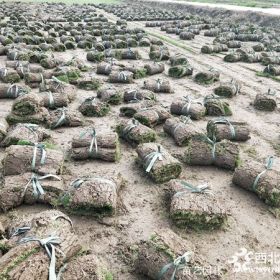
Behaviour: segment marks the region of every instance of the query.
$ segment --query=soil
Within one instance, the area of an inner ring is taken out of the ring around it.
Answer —
[[[84,246],[90,248],[95,255],[104,258],[113,274],[115,279],[124,280],[133,280],[148,279],[134,273],[131,267],[126,248],[144,239],[148,239],[152,233],[168,227],[188,241],[193,243],[196,247],[195,253],[210,261],[214,265],[220,266],[228,270],[223,279],[238,279],[242,280],[253,279],[280,279],[280,274],[242,273],[235,274],[227,262],[239,249],[244,247],[255,252],[269,253],[274,252],[280,253],[280,220],[275,217],[267,206],[254,194],[234,186],[231,183],[233,172],[212,167],[191,167],[183,164],[182,177],[195,184],[208,182],[218,200],[224,201],[226,208],[231,210],[231,215],[227,227],[222,230],[197,232],[179,229],[173,225],[169,216],[168,204],[165,198],[167,186],[153,183],[135,163],[137,155],[135,149],[121,140],[121,160],[117,163],[113,163],[98,161],[87,161],[83,162],[67,161],[65,178],[67,183],[76,178],[94,173],[100,175],[115,172],[120,172],[127,182],[125,187],[120,192],[121,199],[118,212],[114,217],[100,219],[70,215],[76,232]],[[230,64],[223,61],[223,54],[207,55],[201,54],[200,50],[202,45],[212,42],[213,38],[197,35],[193,41],[181,41],[190,51],[166,43],[171,54],[182,53],[187,56],[195,73],[207,70],[211,67],[221,72],[221,81],[235,79],[242,84],[241,92],[229,102],[233,112],[232,121],[247,121],[251,132],[251,139],[244,144],[240,144],[241,150],[241,158],[252,158],[262,161],[270,155],[280,155],[280,128],[279,109],[269,113],[256,111],[251,104],[257,94],[266,92],[268,88],[279,89],[279,82],[269,79],[256,76],[256,71],[262,71],[264,67],[259,64],[236,63]],[[198,98],[213,92],[218,83],[207,86],[197,85],[190,76],[178,80],[167,76],[168,63],[165,72],[155,77],[169,80],[175,90],[175,94],[157,94],[159,102],[169,107],[173,99],[188,95]],[[73,128],[59,128],[50,132],[55,144],[66,153],[70,150],[72,137],[84,131],[83,126]],[[115,127],[119,119],[119,109],[123,104],[111,107],[111,111],[107,116],[100,118],[86,118],[89,124],[94,124],[97,130],[107,130]],[[174,157],[180,158],[186,148],[175,146],[174,140],[163,133],[162,125],[155,128],[160,136],[158,142],[164,146]],[[42,211],[48,206],[22,206],[7,214],[0,214],[0,219],[4,224],[11,215],[20,216]],[[68,60],[74,55],[83,61],[96,67],[95,63],[86,62],[86,52],[81,49],[67,51],[63,53],[54,53],[56,58]],[[77,88],[77,98],[68,108],[76,110],[85,98],[96,95],[96,91],[87,91]],[[13,100],[5,100],[0,101],[0,119],[6,117],[11,110]],[[145,28],[146,30],[177,40],[177,35],[163,33],[159,28]],[[150,78],[136,79],[134,85],[115,85],[123,89],[143,85],[143,81]],[[138,49],[144,61],[149,62],[149,48],[142,47]],[[194,123],[205,132],[207,123],[211,118],[207,117]],[[128,22],[128,27],[145,27],[145,22]],[[98,9],[98,13],[103,13],[109,20],[116,21],[117,17]],[[274,168],[280,171],[280,160],[276,158]],[[0,66],[4,67],[6,58],[1,57]],[[4,149],[0,148],[0,160],[4,155]],[[106,83],[107,76],[98,75]],[[241,43],[246,47],[251,43]],[[34,93],[39,89],[33,89]]]

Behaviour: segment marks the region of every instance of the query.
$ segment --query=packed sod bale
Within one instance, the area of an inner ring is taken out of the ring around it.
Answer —
[[[53,73],[54,76],[58,79],[64,82],[72,84],[77,84],[77,80],[81,77],[81,73],[79,68],[72,66],[60,66],[62,67],[57,67]]]
[[[232,82],[222,82],[219,86],[214,89],[214,94],[218,96],[221,96],[230,98],[236,95],[240,92],[241,87],[239,83],[235,81],[230,81]]]
[[[152,45],[150,51],[149,56],[151,60],[156,61],[164,61],[169,60],[170,56],[169,49],[163,46],[156,46]]]
[[[138,146],[136,150],[138,157],[138,162],[149,176],[157,183],[161,183],[166,182],[172,179],[178,178],[181,175],[182,167],[178,160],[173,157],[166,149],[159,144],[155,143],[143,143]]]
[[[6,176],[4,179],[4,183],[0,191],[0,207],[1,211],[5,212],[9,210],[19,206],[23,204],[33,204],[38,203],[49,204],[53,205],[58,198],[64,193],[64,184],[60,177],[53,175],[46,177],[38,175],[28,172],[20,175]]]
[[[198,72],[194,77],[194,81],[200,84],[202,84],[206,85],[211,84],[219,80],[220,74],[218,71],[213,70],[209,70],[209,71]]]
[[[5,138],[3,140],[0,144],[3,147],[7,147],[11,145],[14,145],[24,143],[31,145],[36,143],[43,142],[45,139],[50,138],[50,134],[43,128],[35,124],[27,123],[23,123],[21,124],[17,124],[14,126],[10,127],[6,134]]]
[[[60,174],[63,165],[64,157],[62,151],[46,148],[44,144],[37,144],[33,146],[27,145],[12,145],[7,148],[2,162],[3,164],[3,172],[5,176],[12,175],[19,175],[23,173],[30,172],[35,172],[41,175],[52,174]]]
[[[156,98],[155,93],[149,90],[141,89],[129,89],[124,92],[124,97],[123,95],[124,102],[132,103],[134,102],[138,102],[144,100],[156,100]]]
[[[77,80],[77,84],[78,88],[86,90],[96,90],[102,85],[102,81],[99,79],[95,77],[94,77],[86,76],[88,77],[81,78]]]
[[[125,105],[120,108],[120,112],[122,116],[129,117],[133,117],[136,113],[140,111],[151,107],[155,105],[156,104],[155,100],[141,100],[143,101],[133,102],[129,102],[129,104]]]
[[[165,228],[152,234],[148,240],[142,241],[138,247],[138,251],[137,258],[134,265],[136,272],[148,279],[159,280],[157,279],[166,280],[173,279],[173,273],[177,280],[194,280],[203,279],[198,275],[198,270],[194,269],[195,265],[195,259],[193,255],[194,247],[191,243],[183,239],[168,228]],[[176,259],[181,264],[180,269],[176,269],[172,265]]]
[[[219,119],[210,120],[207,124],[207,136],[212,140],[220,141],[225,139],[233,141],[246,141],[251,138],[250,137],[250,131],[246,122],[241,122],[229,121],[228,119],[222,118],[217,118]]]
[[[235,185],[250,191],[256,193],[259,198],[264,201],[267,205],[275,207],[280,207],[280,172],[272,169],[273,159],[271,156],[267,161],[265,165],[257,161],[246,161],[239,167],[235,170],[232,181]]]
[[[151,142],[155,142],[156,138],[156,132],[152,129],[146,126],[141,124],[141,123],[134,119],[130,120],[124,120],[119,123],[116,127],[116,131],[120,137],[127,141],[128,142],[133,145],[136,144]]]
[[[262,71],[265,73],[270,74],[268,75],[279,76],[280,74],[280,66],[268,64],[270,65],[266,66],[264,70]]]
[[[69,98],[66,94],[58,93],[54,93],[50,91],[46,92],[42,92],[37,95],[42,99],[43,105],[45,107],[50,109],[54,109],[62,107],[67,107],[70,102]]]
[[[254,106],[257,110],[266,111],[273,111],[275,110],[277,106],[276,99],[272,92],[269,89],[268,93],[264,94],[257,94],[256,96],[253,104]]]
[[[40,92],[45,92],[49,91],[63,94],[68,96],[69,101],[73,101],[76,97],[76,90],[77,92],[75,85],[71,85],[59,80],[55,77],[50,78],[52,79],[47,79],[43,81],[40,85]]]
[[[118,134],[113,132],[96,132],[94,128],[84,131],[81,135],[73,137],[72,144],[71,157],[76,160],[98,159],[101,160],[108,161],[112,162],[119,161],[120,157],[120,147],[119,143]]]
[[[14,102],[12,106],[12,112],[17,115],[19,116],[23,116],[32,115],[38,113],[40,109],[42,106],[42,102],[38,95],[33,93],[28,94],[24,95],[18,97]]]
[[[133,77],[134,79],[138,79],[143,78],[147,76],[147,70],[143,67],[140,65],[134,64],[130,65],[132,64],[125,66],[121,69],[127,71],[128,71],[133,73]]]
[[[91,51],[87,52],[86,58],[88,61],[95,62],[100,62],[104,60],[105,58],[104,52],[102,52],[94,50],[95,51]]]
[[[182,54],[177,54],[175,55],[170,57],[170,63],[172,67],[175,66],[189,64],[189,62],[187,58]]]
[[[226,103],[228,102],[222,100],[222,97],[212,96],[214,95],[210,95],[205,97],[205,101],[204,103],[206,110],[206,114],[210,116],[231,116],[232,114],[232,112],[229,103]]]
[[[228,51],[228,49],[227,45],[221,44],[216,44],[212,45],[206,45],[202,46],[201,51],[202,53],[207,54],[218,53],[226,51]]]
[[[163,72],[164,72],[165,68],[164,63],[160,63],[154,62],[155,63],[145,64],[144,67],[146,69],[147,75],[152,75],[159,74]]]
[[[93,216],[102,214],[103,215],[113,215],[116,211],[118,199],[118,193],[120,189],[124,183],[123,179],[119,174],[115,176],[96,177],[92,176],[87,178],[79,178],[71,183],[69,191],[62,196],[60,200],[60,204],[69,212],[81,215],[89,215]]]
[[[266,66],[270,64],[280,65],[280,57],[278,56],[264,56],[262,59],[262,64]]]
[[[11,99],[15,99],[20,96],[26,94],[30,92],[31,90],[28,86],[16,84],[10,84],[12,85],[4,84],[0,84],[0,99],[4,98]]]
[[[63,107],[50,112],[49,117],[47,121],[47,124],[49,128],[54,129],[61,127],[72,127],[83,126],[84,122],[83,115],[79,112],[75,110],[71,110],[67,108]]]
[[[110,105],[106,102],[99,101],[97,98],[93,97],[89,97],[85,99],[79,107],[78,110],[84,115],[90,117],[101,117],[105,116],[109,113],[110,109]]]
[[[6,121],[11,125],[19,123],[26,123],[41,124],[45,125],[49,117],[49,113],[47,109],[43,107],[41,108],[39,108],[38,112],[35,113],[31,115],[32,114],[24,115],[19,115],[13,111],[8,114],[6,118]]]
[[[38,85],[45,80],[43,79],[45,78],[43,73],[25,73],[24,76],[25,83],[29,85],[30,84],[36,83]]]
[[[78,256],[70,261],[60,275],[60,280],[82,280],[80,279],[87,280],[109,280],[113,279],[112,273],[107,269],[105,264],[97,258],[94,254],[90,254],[86,255],[82,255]]]
[[[177,65],[179,66],[174,66],[169,68],[168,73],[168,74],[170,77],[179,78],[186,76],[191,76],[193,72],[193,68],[189,65]]]
[[[108,81],[112,83],[131,83],[133,82],[134,74],[133,72],[127,71],[112,71],[109,76]]]
[[[232,62],[237,62],[241,61],[242,55],[242,54],[237,52],[233,52],[228,54],[224,57],[224,61],[234,63]]]
[[[195,36],[196,35],[191,32],[181,32],[179,36],[180,39],[183,40],[190,40],[194,39]]]
[[[103,61],[106,58],[112,58],[121,59],[121,50],[116,50],[108,49],[104,51],[104,54],[105,58],[97,62]]]
[[[160,124],[164,123],[167,119],[171,117],[171,115],[164,107],[158,106],[152,106],[154,107],[149,107],[141,109],[136,113],[133,116],[134,118],[144,125],[148,126],[149,127],[153,127]]]
[[[110,86],[108,87],[100,88],[97,92],[97,96],[102,102],[106,102],[113,105],[117,105],[121,103],[122,103],[123,97],[123,93],[119,90],[117,88],[111,87]]]
[[[157,93],[172,93],[174,92],[169,81],[167,80],[163,80],[160,79],[156,80],[150,80],[144,81],[144,85],[143,88],[154,92]]]
[[[221,206],[218,200],[215,196],[211,191],[207,189],[207,184],[202,185],[198,186],[194,186],[182,180],[173,180],[169,183],[171,190],[174,194],[171,199],[170,212],[170,216],[173,221],[178,227],[197,230],[213,230],[221,228],[227,221],[228,216],[229,212]]]
[[[9,126],[5,119],[1,119],[0,122],[0,142],[6,137],[8,130]]]
[[[96,73],[98,74],[109,75],[111,72],[113,68],[113,67],[112,63],[102,62],[98,64],[96,69]]]
[[[199,137],[201,138],[204,134],[201,130],[196,127],[190,119],[186,118],[180,118],[174,117],[176,118],[170,118],[165,121],[163,128],[164,132],[165,132],[173,138],[178,146],[186,146],[189,142],[190,140],[195,139]]]
[[[240,41],[236,41],[232,40],[230,41],[229,41],[226,43],[229,49],[230,48],[241,48],[241,42]]]
[[[227,140],[222,141],[217,143],[205,137],[203,138],[189,141],[184,154],[184,162],[190,165],[201,165],[203,166],[214,165],[221,168],[232,170],[234,170],[237,166],[239,162],[239,149],[238,144],[232,142]]]
[[[187,96],[186,97],[174,100],[171,105],[170,110],[171,113],[177,115],[181,115],[188,116],[192,119],[197,120],[201,119],[205,116],[206,112],[203,101],[196,99],[192,99],[191,97]]]
[[[137,60],[142,58],[141,57],[138,51],[139,50],[133,50],[129,48],[130,49],[125,50],[122,50],[121,55],[121,59]]]
[[[17,72],[16,70],[9,68],[1,68],[0,71],[0,76],[1,82],[6,83],[16,83],[20,81],[21,79],[21,78]]]
[[[0,279],[28,279],[30,280],[51,278],[56,279],[56,274],[64,265],[68,261],[75,258],[80,252],[82,248],[78,238],[73,232],[73,227],[70,218],[59,211],[55,210],[49,210],[34,214],[30,214],[20,219],[14,219],[10,224],[9,231],[11,232],[10,237],[5,244],[9,251],[0,259]]]
[[[59,61],[57,60],[53,57],[49,57],[45,58],[41,60],[40,61],[40,65],[45,68],[48,69],[53,69],[59,65]]]

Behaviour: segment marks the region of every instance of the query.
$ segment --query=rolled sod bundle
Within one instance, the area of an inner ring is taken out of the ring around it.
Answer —
[[[256,96],[253,104],[256,109],[264,111],[273,111],[275,110],[277,106],[276,99],[273,92],[269,89],[267,93],[263,94],[257,94]]]
[[[194,99],[189,96],[186,96],[186,97],[174,100],[171,105],[170,110],[172,114],[188,116],[192,119],[198,120],[204,117],[206,113],[206,109],[205,109],[203,101],[202,101],[198,99]]]
[[[6,121],[11,125],[19,123],[26,123],[41,124],[45,125],[49,117],[49,113],[47,109],[43,107],[42,107],[35,113],[31,115],[32,114],[24,115],[20,115],[16,113],[13,111],[8,114],[6,118]]]
[[[280,66],[269,64],[268,67],[267,65],[263,71],[265,73],[275,76],[279,76],[280,74]]]
[[[242,54],[237,52],[233,52],[228,54],[224,57],[224,61],[229,62],[237,62],[241,61],[242,55]]]
[[[102,102],[106,102],[113,105],[117,105],[121,103],[122,103],[123,97],[123,95],[121,91],[116,88],[112,87],[109,86],[109,87],[100,88],[97,92],[97,96]]]
[[[267,160],[265,165],[257,161],[246,161],[239,166],[235,171],[233,177],[232,182],[236,185],[240,187],[253,192],[256,193],[259,198],[264,201],[267,205],[275,207],[280,207],[280,175],[279,171],[273,170],[273,157],[269,157]]]
[[[40,61],[40,65],[45,68],[48,69],[53,69],[59,65],[59,61],[57,60],[53,57],[49,57],[45,58],[41,60]]]
[[[162,46],[158,46],[152,45],[150,51],[149,56],[151,60],[158,61],[160,61],[169,60],[170,56],[169,50],[166,47]]]
[[[3,164],[3,172],[5,176],[12,175],[19,175],[26,172],[35,172],[41,175],[52,174],[59,174],[62,168],[64,160],[64,154],[60,151],[46,148],[44,144],[35,144],[34,146],[26,145],[12,145],[6,148],[5,155],[2,162]]]
[[[71,85],[59,80],[55,77],[50,78],[52,79],[47,79],[43,81],[40,85],[40,91],[43,92],[49,91],[54,92],[60,93],[68,96],[69,101],[73,101],[76,97],[76,90],[77,92],[75,85]]]
[[[212,140],[220,141],[225,139],[233,141],[246,141],[251,138],[250,137],[250,131],[248,127],[248,124],[244,122],[239,122],[231,121],[227,119],[223,118],[216,118],[218,119],[210,120],[207,124],[207,136]]]
[[[87,76],[89,77],[80,78],[77,80],[77,84],[78,88],[86,90],[96,90],[100,87],[102,83],[101,80],[95,77],[93,77]]]
[[[119,161],[120,157],[120,147],[119,143],[118,134],[113,132],[98,132],[93,128],[92,128],[85,131],[81,134],[79,136],[75,136],[72,141],[72,146],[71,157],[76,160],[98,159],[106,161],[114,162]]]
[[[229,41],[226,43],[229,49],[230,48],[240,48],[241,46],[241,42],[240,41],[236,41],[233,40]]]
[[[203,165],[201,166],[214,165],[225,169],[234,170],[239,163],[239,149],[238,144],[232,142],[227,140],[223,140],[217,143],[206,137],[190,141],[187,146],[184,155],[184,162],[190,165]]]
[[[176,66],[170,67],[168,71],[168,74],[170,77],[179,78],[186,76],[191,76],[193,72],[193,68],[189,65],[178,65]]]
[[[195,249],[193,245],[185,239],[183,239],[168,228],[164,228],[152,234],[147,241],[142,241],[138,247],[138,254],[134,265],[137,273],[141,274],[148,279],[159,280],[157,279],[166,280],[174,279],[183,280],[195,280],[202,279],[195,268],[195,259],[192,253]],[[180,265],[180,269],[177,269],[178,264]],[[175,261],[178,263],[176,267]]]
[[[194,77],[194,81],[200,84],[211,84],[219,80],[220,74],[218,71],[213,70],[209,70],[209,71],[198,72]]]
[[[61,197],[60,202],[65,209],[70,212],[81,215],[89,215],[93,216],[102,214],[103,215],[113,215],[116,211],[118,199],[118,193],[124,182],[121,176],[119,175],[117,176],[94,177],[84,178],[79,178],[75,180],[71,183],[69,191],[67,192]]]
[[[156,98],[155,93],[149,90],[141,89],[129,89],[124,92],[124,97],[123,95],[124,101],[125,102],[131,103],[134,102],[138,102],[144,100],[156,100]]]
[[[85,279],[102,280],[108,280],[113,279],[112,273],[106,268],[106,266],[103,261],[98,259],[94,254],[84,254],[83,252],[83,254],[79,256],[79,255],[68,262],[66,267],[62,271],[60,274],[60,280],[77,280],[82,279],[87,280]]]
[[[5,138],[3,140],[0,144],[3,147],[7,147],[11,145],[14,145],[24,143],[31,145],[36,143],[43,142],[45,139],[50,138],[50,134],[43,128],[35,124],[29,123],[20,123],[10,128],[6,134]]]
[[[49,115],[47,122],[49,128],[54,129],[61,127],[72,127],[83,126],[84,122],[83,115],[79,112],[75,110],[70,110],[64,107],[62,107],[50,112]]]
[[[270,64],[280,65],[280,57],[278,56],[264,56],[262,59],[262,64],[266,66]]]
[[[144,81],[144,86],[142,87],[148,90],[152,91],[156,93],[172,93],[174,92],[172,88],[171,87],[170,83],[168,80],[164,80],[159,79],[155,80],[150,80]]]
[[[137,100],[134,102],[129,102],[129,104],[125,105],[120,108],[120,112],[122,116],[131,117],[133,117],[137,112],[154,106],[157,103],[153,100],[147,100],[137,101]]]
[[[206,114],[210,116],[231,116],[232,114],[232,112],[229,103],[226,102],[222,100],[224,98],[212,95],[209,95],[205,97],[205,99],[204,103],[206,110]]]
[[[214,94],[216,94],[216,95],[230,98],[236,95],[240,92],[241,87],[239,83],[235,81],[230,81],[232,82],[224,82],[219,85],[219,86],[214,89]]]
[[[51,278],[56,279],[56,274],[69,260],[74,259],[81,251],[82,247],[77,236],[73,232],[73,227],[70,218],[59,211],[55,210],[50,210],[24,216],[20,221],[15,220],[10,226],[13,232],[8,240],[6,240],[6,246],[9,250],[0,260],[0,279],[7,279],[28,279],[32,280],[39,279],[46,279]]]
[[[42,100],[44,108],[45,107],[50,109],[54,109],[62,107],[67,107],[70,102],[69,98],[66,94],[58,93],[54,93],[50,91],[46,92],[42,92],[38,95]]]
[[[127,71],[112,71],[109,76],[108,81],[112,83],[131,83],[133,82],[134,74],[133,72]]]
[[[11,99],[15,99],[20,96],[26,94],[30,92],[31,90],[28,86],[16,84],[10,84],[12,85],[4,84],[0,84],[0,99],[4,98]]]
[[[152,106],[154,107],[150,107],[141,109],[135,113],[133,117],[141,123],[149,127],[153,127],[160,124],[164,123],[167,119],[171,117],[171,115],[164,107],[158,106]]]
[[[109,113],[110,109],[110,105],[106,102],[99,101],[97,98],[93,97],[89,97],[85,99],[79,107],[78,110],[84,115],[90,117],[101,117],[105,116]]]
[[[188,59],[182,54],[177,54],[175,55],[170,57],[170,63],[172,67],[174,66],[183,65],[187,64],[188,66],[189,62]]]
[[[143,143],[138,146],[136,150],[138,157],[138,161],[148,175],[157,183],[161,183],[166,182],[172,179],[178,178],[181,175],[182,167],[178,160],[173,157],[162,145],[155,143]]]
[[[19,75],[16,70],[9,68],[1,68],[0,71],[0,78],[3,83],[16,83],[20,81],[21,79]]]
[[[105,58],[104,52],[94,51],[96,50],[87,52],[86,58],[88,61],[95,62],[100,62],[104,60]]]
[[[170,216],[174,223],[179,227],[192,229],[197,230],[213,230],[221,228],[226,222],[230,211],[225,210],[220,204],[217,198],[211,192],[208,188],[207,184],[203,184],[196,186],[182,180],[175,179],[169,182],[171,190],[175,192],[171,199],[170,212]]]
[[[109,75],[111,72],[113,68],[113,64],[112,63],[102,62],[98,64],[96,69],[96,73],[98,74]]]
[[[154,62],[155,63],[145,64],[144,67],[146,70],[148,75],[152,75],[159,74],[163,72],[164,72],[165,68],[164,63],[160,63]]]
[[[183,40],[190,40],[194,39],[195,35],[194,33],[185,31],[183,32],[181,32],[179,36],[180,39]]]
[[[31,93],[29,94],[23,95],[18,97],[14,102],[12,106],[12,112],[17,115],[20,116],[32,115],[38,113],[40,109],[42,106],[42,102],[38,95],[33,93]]]
[[[10,209],[20,206],[22,204],[36,204],[34,203],[54,204],[56,199],[64,193],[64,184],[60,177],[50,174],[46,176],[41,176],[34,173],[29,172],[19,175],[7,176],[5,177],[3,186],[0,190],[0,207],[1,211],[5,212]]]
[[[226,51],[228,51],[228,49],[227,45],[221,44],[216,44],[212,45],[206,45],[202,46],[201,51],[202,53],[207,54],[218,53]]]
[[[26,84],[31,84],[36,83],[38,85],[45,80],[43,79],[45,78],[43,73],[25,73],[24,78]]]
[[[122,50],[121,55],[121,59],[137,60],[141,58],[140,54],[139,54],[138,50],[133,50],[129,48],[130,49],[124,50]]]
[[[149,142],[155,142],[156,138],[156,132],[152,129],[146,126],[141,124],[141,123],[134,119],[130,120],[124,120],[119,123],[116,127],[116,131],[121,138],[132,144],[137,144]]]
[[[133,74],[133,78],[135,79],[139,79],[143,78],[147,76],[147,70],[143,67],[140,65],[134,64],[130,65],[132,64],[126,66],[125,65],[122,69],[126,71],[132,72]]]
[[[195,139],[199,137],[201,138],[204,134],[201,130],[196,127],[190,119],[180,117],[182,118],[170,118],[165,121],[163,128],[164,132],[165,132],[171,136],[175,141],[175,143],[179,146],[184,146],[188,144],[190,140]]]

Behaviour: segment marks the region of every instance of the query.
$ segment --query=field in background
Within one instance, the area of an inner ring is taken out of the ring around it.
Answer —
[[[209,3],[218,4],[222,4],[233,5],[251,7],[259,7],[263,8],[280,7],[280,0],[187,0],[185,1],[192,2]]]

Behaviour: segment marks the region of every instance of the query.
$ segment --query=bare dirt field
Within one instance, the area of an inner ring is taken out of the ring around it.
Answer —
[[[117,213],[113,216],[96,218],[69,214],[79,241],[95,255],[105,260],[115,279],[124,280],[150,279],[135,273],[131,258],[134,245],[149,238],[154,231],[165,231],[167,227],[195,246],[195,253],[223,271],[222,279],[229,280],[237,279],[244,280],[280,279],[280,274],[273,272],[260,273],[256,271],[244,273],[235,273],[228,261],[242,247],[256,253],[280,253],[280,220],[272,212],[270,208],[254,194],[232,184],[233,171],[224,170],[213,166],[190,166],[182,162],[181,178],[196,184],[208,182],[218,201],[231,212],[227,223],[222,229],[211,231],[197,231],[176,228],[169,216],[169,203],[166,197],[167,184],[155,184],[136,163],[137,154],[135,148],[121,140],[121,157],[120,162],[90,161],[74,161],[68,157],[63,177],[67,185],[76,178],[92,174],[102,176],[102,174],[121,173],[127,184],[120,190]],[[145,27],[145,21],[128,21],[128,28],[143,28],[151,38],[168,38],[179,42],[178,46],[166,41],[164,42],[173,56],[178,53],[186,55],[195,72],[207,70],[212,67],[220,72],[220,81],[229,81],[233,78],[242,85],[241,92],[233,98],[227,100],[233,112],[230,120],[248,122],[251,137],[247,142],[239,143],[241,158],[263,163],[268,156],[275,155],[274,169],[280,172],[280,115],[279,100],[277,96],[278,108],[272,112],[257,111],[252,104],[256,95],[265,92],[270,88],[280,93],[279,81],[255,75],[265,67],[258,63],[228,63],[223,60],[225,53],[213,54],[201,54],[201,46],[212,43],[214,38],[203,36],[203,32],[190,41],[179,40],[177,35],[164,32],[159,28]],[[174,99],[187,95],[202,98],[213,91],[219,82],[206,86],[195,83],[192,77],[184,77],[180,79],[171,78],[167,74],[169,63],[165,61],[165,72],[154,77],[168,80],[174,90],[174,94],[157,94],[158,102],[168,108]],[[85,127],[65,127],[49,131],[54,143],[68,156],[73,136],[83,132]],[[119,121],[126,118],[120,116],[120,105],[112,106],[110,113],[103,117],[86,117],[87,126],[95,125],[96,131],[113,130]],[[0,221],[6,226],[11,217],[22,217],[43,211],[53,207],[40,205],[23,205],[0,215]],[[162,144],[173,156],[181,161],[185,148],[176,146],[172,138],[166,135],[161,124],[154,128],[158,135],[157,143]],[[75,49],[59,53],[54,51],[54,57],[65,61],[71,59],[73,55],[94,68],[89,73],[107,83],[107,76],[95,74],[97,63],[87,62],[85,50]],[[68,106],[75,111],[85,98],[96,95],[96,91],[77,89],[77,98]],[[121,60],[125,64],[135,64],[149,62],[149,47],[136,47],[143,58],[139,61]],[[0,119],[6,118],[12,108],[13,100],[0,99]],[[135,80],[129,85],[116,84],[118,89],[137,88],[142,86],[144,81],[150,77]],[[118,17],[99,8],[96,8],[97,15],[102,14],[111,22],[117,22]],[[211,117],[207,116],[194,123],[206,132],[206,126]],[[5,68],[6,56],[1,56],[0,66]],[[5,157],[5,148],[0,148],[0,159]],[[243,46],[252,46],[251,42],[243,42]],[[40,93],[37,88],[31,92]]]

